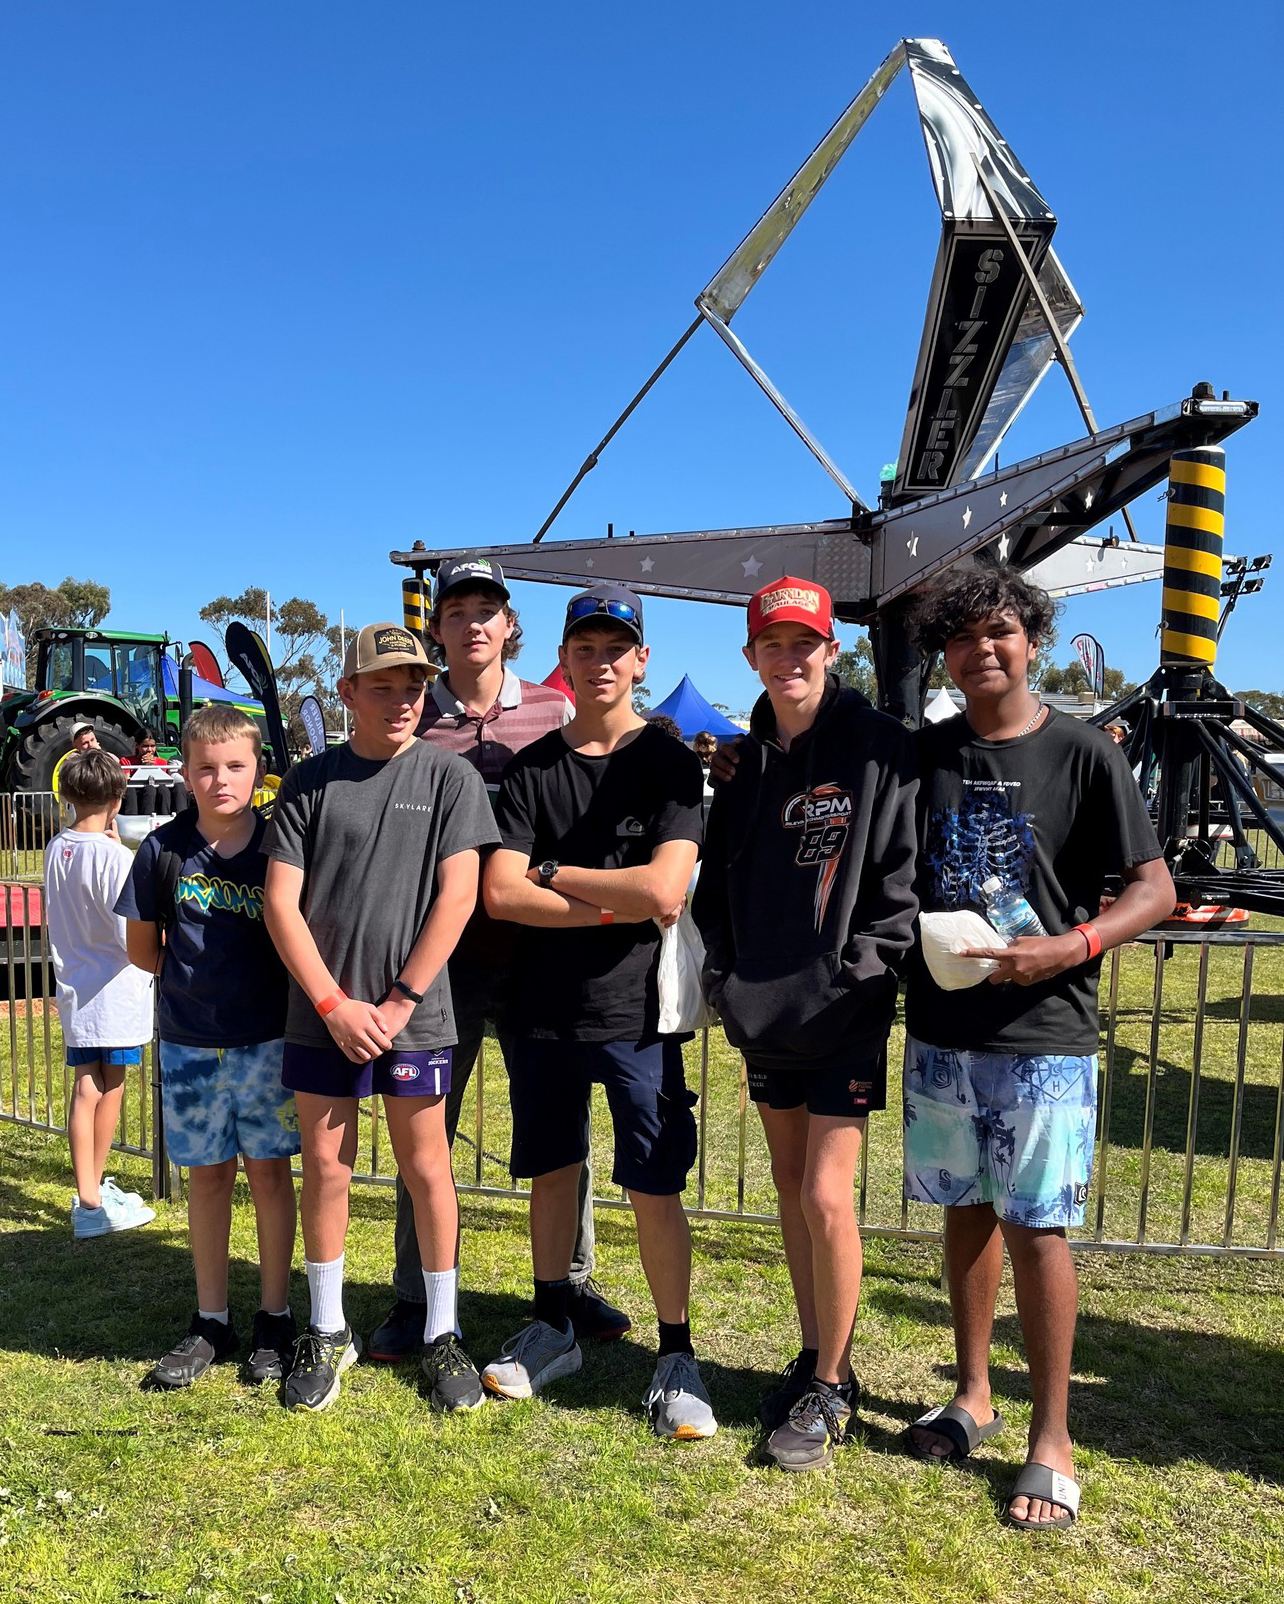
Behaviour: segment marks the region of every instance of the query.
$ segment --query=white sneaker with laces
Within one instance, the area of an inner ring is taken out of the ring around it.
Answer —
[[[499,1359],[486,1366],[481,1374],[482,1384],[489,1393],[509,1399],[523,1399],[532,1397],[551,1381],[581,1370],[582,1356],[571,1327],[564,1333],[537,1319],[504,1344]]]
[[[661,1438],[685,1441],[711,1438],[717,1433],[718,1426],[694,1356],[683,1351],[660,1356],[650,1387],[642,1400],[653,1430]]]

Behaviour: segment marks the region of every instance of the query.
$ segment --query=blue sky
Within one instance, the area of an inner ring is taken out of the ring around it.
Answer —
[[[1229,441],[1227,550],[1252,556],[1275,546],[1280,405],[1278,4],[1074,7],[754,3],[711,13],[656,0],[644,7],[291,3],[185,6],[137,0],[33,6],[5,0],[0,105],[4,336],[0,343],[0,579],[56,582],[68,573],[109,583],[116,626],[196,635],[201,602],[254,583],[366,622],[401,610],[390,548],[504,543],[530,538],[593,443],[692,316],[691,301],[900,35],[939,35],[1059,216],[1056,247],[1089,311],[1073,349],[1100,422],[1113,423],[1181,398],[1199,378],[1262,403],[1262,418]],[[869,501],[898,446],[940,222],[904,74],[736,319],[736,328]],[[840,495],[710,331],[702,329],[586,480],[553,532],[564,537],[672,530],[843,516]],[[745,707],[757,684],[738,656],[744,620],[734,609],[650,602],[656,699],[688,670],[710,698]],[[1061,641],[1088,627],[1131,678],[1155,666],[1159,587],[1145,585],[1070,604]],[[1277,640],[1284,558],[1262,594],[1241,603],[1218,660],[1232,686],[1284,690]],[[1010,462],[1083,432],[1067,386],[1055,370],[1003,448]],[[521,585],[526,674],[551,667],[565,590]],[[1142,539],[1161,539],[1164,509],[1153,493],[1133,506]]]

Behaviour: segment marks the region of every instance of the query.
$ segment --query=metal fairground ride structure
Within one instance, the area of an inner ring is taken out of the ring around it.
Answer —
[[[1220,502],[1215,539],[1205,528],[1209,452],[1257,415],[1257,404],[1197,384],[1185,399],[1105,428],[1098,426],[1069,349],[1084,309],[1051,243],[1057,218],[940,41],[909,38],[898,43],[696,299],[696,316],[588,456],[531,541],[485,548],[510,577],[578,587],[609,578],[648,595],[743,606],[760,585],[784,574],[819,582],[831,593],[837,618],[868,626],[883,708],[913,725],[920,719],[928,671],[909,640],[905,614],[914,589],[964,558],[1010,564],[1058,597],[1164,577],[1164,660],[1156,677],[1113,713],[1129,718],[1142,776],[1157,776],[1158,821],[1184,897],[1207,902],[1216,851],[1208,795],[1213,776],[1253,812],[1232,751],[1253,762],[1229,726],[1233,717],[1250,715],[1214,682],[1202,632],[1222,574]],[[871,508],[733,331],[732,320],[901,70],[908,69],[941,218],[941,234],[895,474]],[[845,518],[600,539],[543,541],[554,521],[624,423],[703,324],[717,334],[840,490],[852,512]],[[1084,437],[999,469],[998,447],[1054,361],[1066,374],[1088,431]],[[1168,537],[1164,548],[1138,543],[1127,507],[1183,461],[1170,490]],[[1284,876],[1254,869],[1251,846],[1241,828],[1231,891],[1284,912]],[[414,575],[402,584],[408,624],[423,625],[426,578],[450,552],[417,545],[389,557]],[[1089,533],[1115,516],[1126,524],[1128,540]],[[1284,837],[1260,806],[1253,818],[1284,853]],[[1284,750],[1284,730],[1255,714],[1250,722]],[[1173,530],[1192,541],[1198,560],[1178,552]],[[1254,872],[1279,885],[1247,885]]]

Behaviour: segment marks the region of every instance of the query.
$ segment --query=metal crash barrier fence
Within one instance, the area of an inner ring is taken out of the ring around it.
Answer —
[[[1284,931],[1190,929],[1152,936],[1108,955],[1101,978],[1102,1025],[1094,1176],[1083,1226],[1070,1234],[1077,1250],[1283,1258],[1279,1222],[1284,1131]],[[57,1017],[40,885],[11,878],[0,881],[0,1120],[58,1135],[65,1130],[70,1084]],[[692,1217],[772,1223],[777,1217],[765,1140],[748,1100],[741,1061],[715,1029],[701,1034],[686,1048],[688,1083],[699,1092],[697,1162],[686,1197]],[[903,1038],[898,1028],[891,1041],[889,1110],[871,1117],[858,1178],[859,1219],[870,1236],[939,1242],[940,1210],[903,1200],[897,1085]],[[461,1192],[507,1199],[524,1197],[506,1173],[509,1121],[506,1081],[497,1045],[488,1040],[468,1091],[453,1154]],[[179,1176],[164,1159],[155,1051],[149,1045],[141,1071],[130,1071],[116,1147],[152,1159],[156,1195],[173,1196]],[[390,1185],[396,1174],[376,1099],[364,1104],[358,1180]],[[593,1162],[600,1205],[627,1207],[621,1195],[607,1195],[612,1153],[609,1118],[595,1101]]]

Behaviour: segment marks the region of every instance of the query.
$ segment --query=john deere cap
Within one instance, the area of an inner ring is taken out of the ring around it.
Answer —
[[[444,561],[438,570],[434,598],[434,606],[439,605],[452,590],[469,585],[486,585],[498,590],[507,602],[511,595],[505,584],[503,572],[499,564],[484,557],[466,555]]]
[[[348,644],[344,660],[343,677],[349,678],[358,673],[405,664],[429,668],[427,656],[420,639],[400,625],[392,623],[375,623],[364,627]]]

